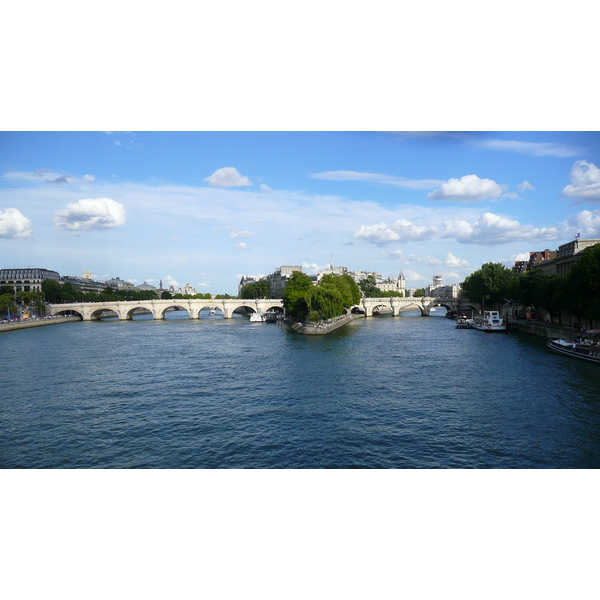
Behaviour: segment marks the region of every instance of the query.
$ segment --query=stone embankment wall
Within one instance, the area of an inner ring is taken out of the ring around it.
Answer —
[[[571,327],[555,325],[538,321],[532,321],[509,319],[509,323],[510,329],[532,334],[552,339],[561,338],[567,341],[573,341],[574,337],[579,337],[580,333]]]
[[[82,321],[79,317],[71,317],[59,317],[51,319],[42,319],[35,321],[25,321],[21,322],[0,324],[0,332],[7,331],[12,331],[20,329],[25,329],[49,325],[52,325],[69,322]]]
[[[284,322],[297,332],[308,335],[322,335],[327,334],[335,330],[348,324],[356,319],[365,318],[365,315],[359,314],[353,314],[340,317],[338,319],[328,322],[313,324],[303,324],[290,319],[285,319]]]

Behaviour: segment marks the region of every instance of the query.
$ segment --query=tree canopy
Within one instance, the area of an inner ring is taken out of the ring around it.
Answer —
[[[248,284],[242,288],[240,298],[245,299],[256,299],[271,298],[271,285],[270,281],[266,280],[260,280],[253,283]]]
[[[286,284],[283,302],[287,313],[294,318],[301,320],[319,321],[333,318],[345,314],[346,310],[360,302],[360,289],[354,280],[348,275],[338,275],[328,274],[324,275],[318,285],[314,286],[310,277],[296,270]]]
[[[500,263],[484,263],[481,268],[465,278],[462,284],[462,291],[464,295],[474,302],[483,302],[484,306],[490,308],[495,303],[503,303],[511,294],[512,288],[512,284],[515,278],[514,272]]]

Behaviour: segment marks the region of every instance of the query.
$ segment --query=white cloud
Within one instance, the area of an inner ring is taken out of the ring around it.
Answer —
[[[254,232],[246,231],[235,231],[230,234],[230,237],[235,238],[250,238],[254,236],[255,234]]]
[[[522,192],[529,191],[535,191],[535,190],[534,186],[529,183],[529,182],[525,180],[522,183],[517,185],[517,187],[518,191]]]
[[[554,240],[560,237],[560,231],[555,227],[535,228],[521,225],[519,221],[500,216],[486,211],[473,223],[469,223],[463,220],[450,220],[443,223],[444,231],[440,237],[447,238],[453,238],[460,243],[486,245],[490,245],[534,239],[539,240]]]
[[[90,184],[95,180],[95,176],[94,175],[86,174],[85,176],[84,174],[83,181],[86,183]]]
[[[390,251],[383,254],[386,257],[390,259],[397,259],[403,256],[404,254],[403,250],[398,249],[396,250]]]
[[[600,236],[600,210],[596,211],[583,211],[558,224],[542,227],[536,227],[522,224],[518,220],[486,211],[474,220],[460,219],[451,219],[443,221],[440,225],[418,226],[403,219],[389,225],[382,223],[370,226],[361,226],[352,236],[380,246],[393,242],[418,241],[438,239],[443,240],[453,239],[462,244],[473,244],[485,246],[524,241],[543,242],[572,238],[575,233],[580,232],[582,237],[593,237]],[[443,265],[455,268],[466,266],[465,262],[451,254],[447,254]],[[423,262],[427,259],[413,254],[405,256],[405,260]],[[400,251],[392,251],[384,254],[387,258],[399,258],[403,256]],[[429,264],[436,264],[438,258]]]
[[[369,173],[343,170],[341,171],[328,171],[309,175],[314,179],[340,181],[355,181],[377,183],[392,185],[414,189],[432,189],[444,182],[441,180],[429,179],[417,180],[413,180],[406,178],[374,173]]]
[[[432,200],[454,200],[464,202],[474,202],[499,197],[506,188],[489,179],[482,179],[472,174],[463,176],[460,179],[452,178],[442,184],[440,188],[428,194],[428,198]]]
[[[57,228],[73,230],[82,230],[105,229],[124,225],[126,213],[125,209],[123,205],[109,198],[99,198],[95,199],[82,199],[75,203],[68,204],[65,209],[55,212],[54,221]]]
[[[470,267],[468,261],[459,258],[448,252],[445,257],[444,262],[445,266],[452,268],[466,268]]]
[[[404,219],[399,219],[389,226],[383,223],[369,226],[362,226],[353,234],[353,238],[362,239],[370,243],[381,245],[396,241],[404,242],[409,241],[420,241],[429,239],[433,237],[438,229],[434,227],[417,226]]]
[[[167,275],[161,279],[163,279],[163,287],[167,286],[167,288],[172,285],[176,288],[176,289],[181,287],[181,284],[175,279],[171,276]]]
[[[241,175],[237,169],[233,167],[223,167],[214,172],[213,174],[203,180],[212,186],[219,187],[241,187],[253,185],[247,177]]]
[[[416,282],[425,281],[428,279],[419,273],[415,271],[409,270],[403,270],[403,273],[407,281]]]
[[[571,216],[560,225],[566,237],[573,238],[576,233],[580,233],[581,238],[596,238],[600,237],[600,210],[592,211],[585,210]]]
[[[242,242],[243,243],[235,244],[234,243],[234,248],[242,250],[247,250],[251,248],[246,244]]]
[[[414,255],[416,254],[407,255],[402,262],[407,265],[413,262],[421,263],[433,266],[443,266],[449,268],[470,268],[468,261],[459,258],[448,252],[443,259],[438,258],[430,255]]]
[[[316,263],[302,262],[302,268],[304,273],[308,275],[317,275],[321,271],[329,268],[330,264],[320,266]]]
[[[0,237],[7,238],[23,238],[28,237],[31,233],[31,221],[26,217],[16,208],[8,208],[4,209],[0,209]]]
[[[210,284],[206,283],[196,283],[197,287],[210,287]]]
[[[353,238],[362,239],[370,243],[381,245],[391,242],[400,240],[400,236],[386,225],[383,222],[378,224],[369,226],[362,226],[353,234]]]
[[[561,197],[568,198],[573,197],[593,201],[600,201],[600,169],[594,164],[584,160],[580,160],[575,162],[570,173],[571,184],[566,186],[561,193]]]
[[[478,144],[481,148],[494,150],[509,151],[536,156],[550,156],[560,158],[576,157],[582,153],[581,149],[575,147],[571,147],[556,143],[549,143],[529,142],[513,140],[502,140],[489,139],[479,141]]]
[[[266,192],[270,192],[273,190],[269,186],[265,184],[261,184],[259,187],[261,188],[259,189]]]

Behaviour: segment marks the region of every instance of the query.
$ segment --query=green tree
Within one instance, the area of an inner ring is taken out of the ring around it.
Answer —
[[[50,279],[45,279],[42,283],[41,287],[43,296],[46,301],[50,303],[57,303],[61,302],[62,298],[62,286],[58,281]]]
[[[14,293],[3,293],[0,297],[0,318],[4,319],[5,317],[10,315],[12,318],[18,314],[17,307],[14,301]]]
[[[306,302],[305,295],[313,286],[312,279],[300,271],[294,271],[286,282],[283,295],[283,304],[288,315],[299,320],[305,319],[308,315],[308,306]]]
[[[462,290],[464,295],[474,302],[483,302],[484,306],[491,308],[494,303],[503,303],[510,294],[512,286],[512,282],[515,276],[512,270],[499,263],[485,263],[480,269],[468,276],[462,284]]]
[[[312,321],[319,320],[331,319],[344,313],[344,302],[342,294],[335,284],[326,283],[313,287],[307,291],[304,297]]]
[[[425,292],[423,288],[419,288],[421,289],[418,289],[414,292],[413,297],[425,297]]]
[[[359,281],[358,286],[363,297],[368,298],[380,297],[381,291],[376,285],[376,281],[373,275],[368,275],[367,277]]]
[[[240,296],[243,299],[256,299],[271,298],[271,285],[270,281],[266,280],[262,280],[246,285],[242,290]]]
[[[361,294],[359,286],[356,283],[349,275],[343,275],[325,274],[321,279],[318,287],[332,286],[339,291],[343,305],[346,308],[353,306],[359,303],[361,298]]]
[[[542,286],[547,281],[548,277],[541,269],[532,269],[520,275],[516,279],[516,286],[512,286],[512,293],[510,297],[526,306],[530,306],[538,311],[541,307],[536,304],[538,298],[535,291]]]
[[[167,291],[163,291],[161,294],[161,299],[172,299],[173,297],[171,293]]]

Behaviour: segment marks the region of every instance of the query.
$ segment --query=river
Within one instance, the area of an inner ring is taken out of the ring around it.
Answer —
[[[547,352],[544,339],[516,332],[488,334],[473,330],[457,330],[453,321],[435,316],[424,318],[417,313],[362,319],[326,336],[304,336],[276,324],[250,323],[246,317],[188,319],[187,312],[177,311],[158,322],[143,314],[130,321],[76,322],[0,334],[2,373],[0,381],[0,468],[377,468],[381,469],[500,468],[595,468],[600,467],[600,367]]]

